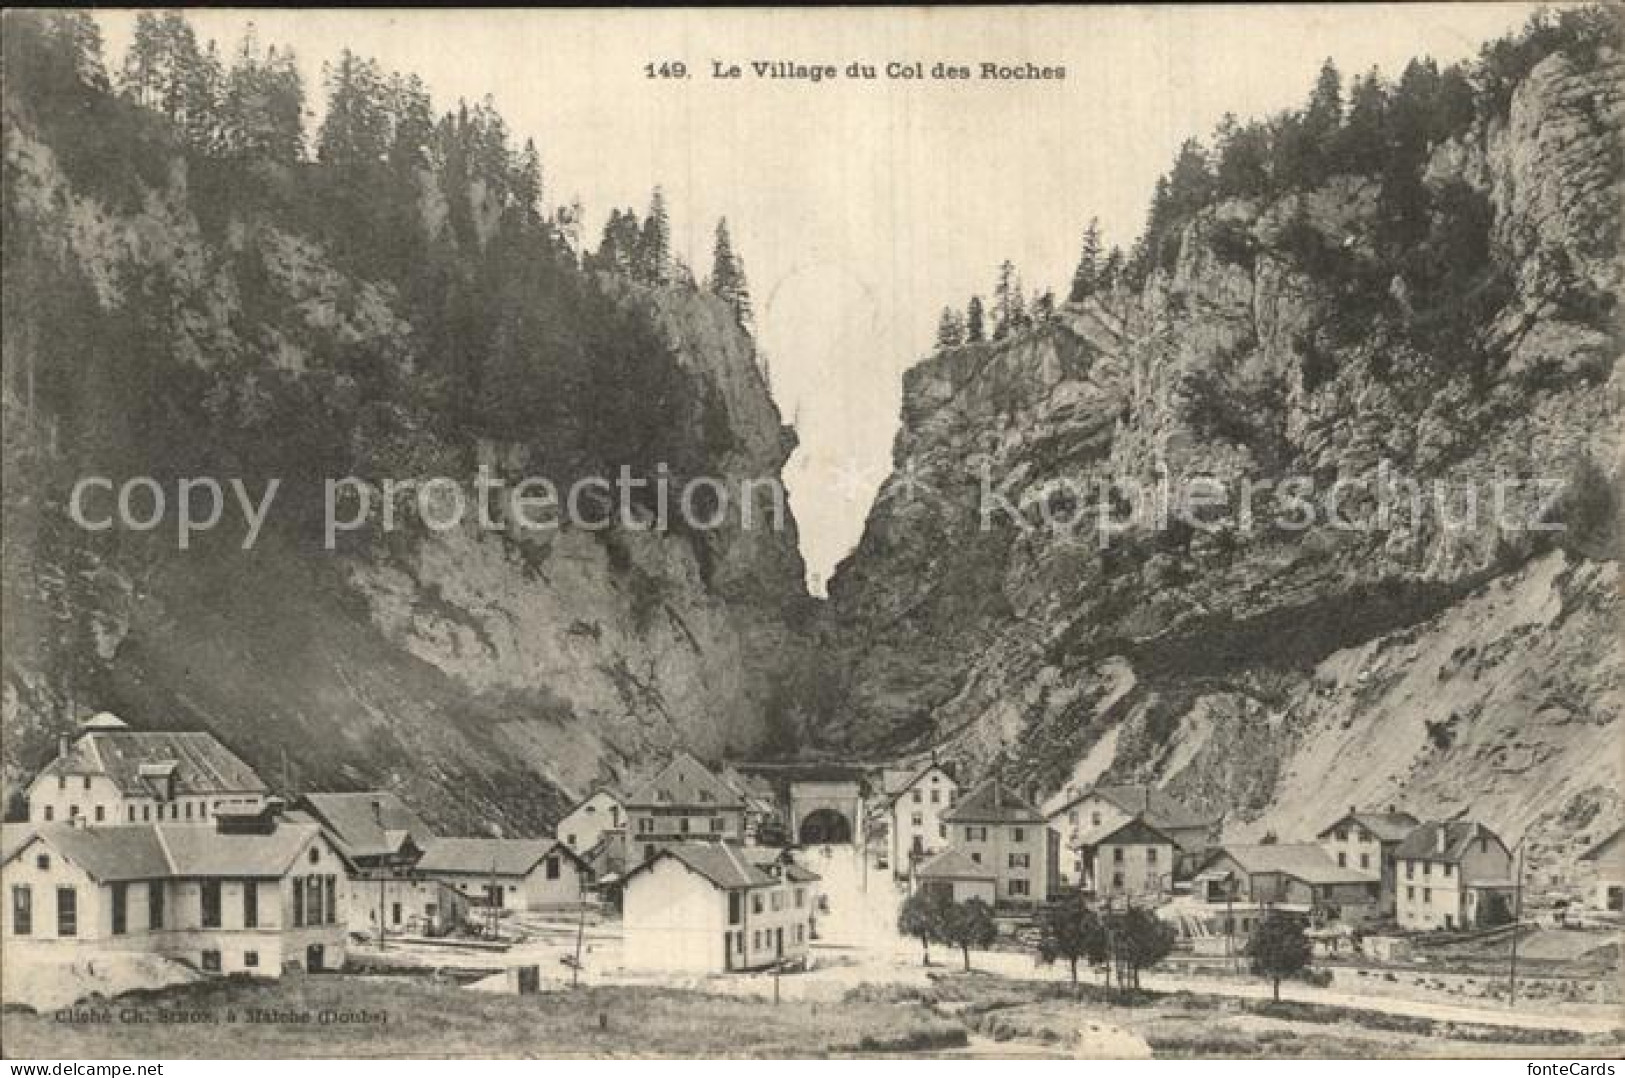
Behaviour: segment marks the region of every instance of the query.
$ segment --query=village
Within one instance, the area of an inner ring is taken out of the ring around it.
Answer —
[[[706,763],[681,750],[628,789],[593,788],[545,835],[506,838],[439,835],[395,792],[370,790],[281,795],[210,733],[140,730],[105,712],[84,720],[27,788],[28,820],[5,824],[1,869],[7,1002],[49,1010],[131,989],[224,976],[269,979],[346,971],[453,972],[456,985],[513,995],[591,984],[674,985],[744,995],[824,998],[863,985],[918,978],[932,950],[1009,977],[1060,976],[1069,962],[1123,988],[1160,982],[1249,995],[1270,992],[1347,1001],[1404,1014],[1477,1014],[1515,1002],[1517,949],[1524,947],[1525,1006],[1550,1001],[1617,1011],[1617,972],[1596,967],[1596,955],[1615,956],[1625,896],[1625,831],[1599,836],[1581,860],[1584,892],[1540,890],[1521,877],[1516,844],[1474,819],[1423,820],[1397,806],[1353,807],[1315,834],[1230,843],[1223,826],[1152,785],[1100,785],[1060,791],[1043,805],[994,777],[966,787],[947,763]],[[1302,955],[1272,969],[1251,941],[1283,934]],[[1069,916],[1105,925],[1108,946],[1067,945]],[[1538,1011],[1517,1012],[1522,1026],[1587,1021]]]

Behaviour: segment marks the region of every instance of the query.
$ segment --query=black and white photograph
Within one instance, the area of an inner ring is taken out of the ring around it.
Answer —
[[[0,18],[0,432],[0,1053],[13,1075],[219,1075],[197,1061],[517,1060],[786,1060],[1133,1061],[1416,1061],[1534,1075],[1609,1076],[1625,1048],[1625,507],[1625,256],[1625,5],[1602,2],[781,8],[7,9]]]

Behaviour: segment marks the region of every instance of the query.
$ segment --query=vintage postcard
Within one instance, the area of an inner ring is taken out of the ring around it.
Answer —
[[[632,10],[7,10],[3,23],[3,840],[0,845],[0,1044],[10,1060],[679,1058],[1554,1059],[1603,1075],[1625,1045],[1625,651],[1620,573],[1625,17],[1617,4],[1474,4]]]

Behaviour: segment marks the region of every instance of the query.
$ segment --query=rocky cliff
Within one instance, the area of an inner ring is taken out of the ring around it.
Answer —
[[[1349,805],[1398,802],[1423,815],[1473,814],[1514,839],[1531,832],[1539,856],[1562,853],[1621,817],[1619,580],[1620,342],[1613,303],[1622,283],[1618,246],[1624,65],[1607,46],[1583,62],[1557,51],[1513,87],[1510,104],[1429,147],[1421,177],[1431,214],[1427,242],[1462,282],[1439,309],[1378,235],[1401,195],[1390,177],[1352,173],[1272,197],[1213,199],[1179,227],[1167,261],[1134,286],[1105,290],[1000,340],[945,349],[908,371],[894,461],[857,549],[832,578],[830,648],[845,676],[831,737],[866,750],[938,748],[976,770],[1000,770],[1048,795],[1101,778],[1156,781],[1228,819],[1231,833],[1309,834]]]
[[[585,269],[523,202],[502,205],[449,154],[469,117],[448,118],[422,165],[339,176],[331,163],[227,160],[190,150],[164,120],[113,95],[82,55],[55,67],[9,52],[4,141],[5,266],[4,786],[11,800],[77,716],[107,708],[137,727],[211,729],[283,790],[389,787],[446,828],[528,833],[549,825],[567,799],[679,744],[705,754],[784,751],[788,690],[804,672],[800,626],[807,602],[793,516],[779,528],[742,528],[735,500],[718,528],[643,528],[657,505],[639,494],[636,526],[524,528],[498,510],[499,527],[430,528],[403,500],[390,527],[382,505],[325,549],[321,482],[355,475],[373,485],[445,476],[469,489],[482,465],[509,485],[536,475],[557,483],[669,463],[679,481],[701,474],[736,492],[743,481],[774,481],[795,440],[770,399],[751,341],[724,303],[687,283],[654,287]],[[170,505],[156,529],[88,532],[68,519],[72,484],[87,475],[155,476]],[[178,546],[175,497],[183,479],[240,477],[256,499],[274,478],[282,487],[252,550],[231,493],[222,525]],[[18,17],[7,32],[48,58],[53,24]],[[391,227],[346,230],[361,211],[404,205]],[[364,200],[333,213],[334,197],[361,186]]]

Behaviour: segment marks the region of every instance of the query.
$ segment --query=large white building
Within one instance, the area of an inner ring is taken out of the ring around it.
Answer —
[[[1504,842],[1485,826],[1468,820],[1443,823],[1425,823],[1414,830],[1395,850],[1398,921],[1401,927],[1416,930],[1459,930],[1485,926],[1510,918],[1514,888],[1512,856]]]
[[[583,854],[597,846],[607,832],[624,832],[626,821],[626,808],[619,796],[607,789],[598,789],[576,805],[559,822],[555,830],[557,837],[577,853]]]
[[[89,826],[52,823],[10,832],[0,874],[0,939],[7,961],[90,959],[110,951],[146,952],[180,959],[207,973],[247,972],[276,977],[286,968],[328,970],[342,968],[347,944],[341,897],[350,871],[335,843],[316,825],[283,822],[269,811],[261,815],[221,816],[209,827],[180,823]]]
[[[805,963],[813,931],[819,876],[773,850],[724,842],[668,844],[627,874],[623,892],[624,964],[631,969],[694,973],[714,973],[765,968],[780,963]]]
[[[911,869],[949,845],[949,827],[943,815],[957,802],[959,785],[940,765],[933,762],[896,783],[887,791],[886,800],[880,810],[884,814],[888,846],[888,861],[893,873],[900,877],[910,875]]]
[[[44,767],[27,789],[30,823],[81,823],[88,826],[148,823],[205,823],[222,810],[256,810],[264,805],[270,791],[253,769],[208,733],[136,730],[105,711],[81,724],[78,738],[61,737],[57,757]]]

